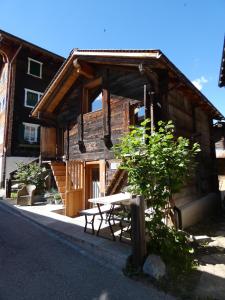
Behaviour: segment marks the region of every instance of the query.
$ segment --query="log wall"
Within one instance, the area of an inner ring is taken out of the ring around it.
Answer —
[[[208,114],[196,105],[195,101],[180,91],[175,90],[168,94],[169,110],[169,118],[175,123],[176,131],[176,136],[184,136],[200,144],[201,152],[198,156],[198,163],[197,168],[192,180],[186,184],[186,185],[180,193],[174,196],[177,205],[181,206],[200,197],[205,195],[213,190],[212,183],[213,170],[212,166],[213,162],[213,156],[211,144],[210,125]]]
[[[84,147],[81,151],[78,144],[78,125],[77,123],[73,125],[69,132],[69,159],[73,160],[76,159],[91,160],[108,159],[113,157],[112,150],[106,147],[103,138],[103,114],[101,109],[97,111],[84,114],[83,118],[84,136],[83,143],[84,141]],[[130,120],[129,116],[130,110],[130,100],[123,98],[119,98],[112,96],[110,101],[111,111],[111,116],[110,120],[111,124],[111,146],[119,142],[119,138],[126,132],[129,130]],[[65,150],[67,143],[67,137],[65,132],[65,138],[64,136],[65,144]]]

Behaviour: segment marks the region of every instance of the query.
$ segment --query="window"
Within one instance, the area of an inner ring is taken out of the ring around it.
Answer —
[[[35,77],[42,78],[42,67],[43,63],[35,60],[31,58],[28,58],[28,74],[33,76]]]
[[[27,89],[25,89],[25,104],[23,104],[27,107],[29,107],[33,108],[37,103],[40,99],[43,94],[43,93]]]
[[[4,95],[3,97],[0,97],[0,112],[4,111],[5,109],[5,105],[6,103]]]
[[[4,136],[4,126],[2,125],[0,125],[0,144],[3,144]]]
[[[38,129],[40,125],[36,124],[27,123],[23,123],[24,127],[24,139],[26,142],[33,143],[37,143],[38,137]]]
[[[145,108],[144,106],[140,106],[140,107],[135,108],[135,118],[136,116],[135,120],[136,119],[135,121],[136,125],[140,125],[142,121],[143,122],[144,121],[145,113]]]
[[[98,110],[102,109],[102,92],[92,101],[91,106],[91,112],[94,112]]]

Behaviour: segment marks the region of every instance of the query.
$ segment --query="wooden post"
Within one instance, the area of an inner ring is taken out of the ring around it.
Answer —
[[[105,196],[106,184],[106,164],[105,160],[100,160],[99,162],[99,166],[100,182],[100,196],[103,197]]]
[[[83,144],[83,115],[82,111],[80,115],[79,115],[77,120],[78,124],[78,144]]]
[[[134,267],[138,270],[141,270],[142,267],[146,256],[146,251],[145,230],[145,219],[144,208],[145,206],[143,197],[139,196],[137,196],[131,200],[131,224],[132,246],[132,263]]]
[[[158,76],[159,86],[159,93],[158,95],[159,99],[158,99],[161,106],[161,112],[159,118],[164,121],[168,121],[169,117],[169,111],[168,94],[168,90],[169,78],[168,71],[166,70],[158,70],[157,72]]]
[[[144,88],[144,103],[145,115],[145,119],[148,118],[152,117],[150,115],[150,100],[147,90],[147,86],[145,83]]]
[[[67,143],[66,156],[66,160],[69,160],[69,156],[70,142],[69,137],[70,139],[69,134],[69,124],[67,124],[67,131],[66,132],[67,136],[66,134],[67,138]]]
[[[10,198],[11,196],[11,179],[6,179],[5,184],[6,194],[6,198]]]
[[[109,84],[108,79],[108,71],[107,69],[106,73],[103,78],[103,83],[102,98],[102,102],[103,120],[103,138],[105,142],[106,146],[110,140],[111,136],[111,130],[110,126],[111,120],[110,98]]]

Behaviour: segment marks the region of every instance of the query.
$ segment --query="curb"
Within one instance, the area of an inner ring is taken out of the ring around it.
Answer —
[[[28,220],[38,227],[46,232],[51,236],[82,254],[87,257],[96,262],[117,272],[122,273],[122,270],[125,266],[129,254],[127,255],[121,254],[117,252],[109,251],[107,248],[96,245],[90,241],[86,241],[75,237],[60,231],[54,229],[49,226],[45,225],[29,216],[26,211],[22,211],[19,209],[13,206],[9,203],[2,202],[0,198],[0,204],[3,208],[3,210]],[[2,199],[7,201],[4,198]]]

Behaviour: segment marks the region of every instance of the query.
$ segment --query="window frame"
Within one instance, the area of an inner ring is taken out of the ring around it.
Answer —
[[[32,58],[28,57],[28,67],[27,74],[37,78],[42,79],[42,75],[43,63]],[[40,66],[40,76],[38,76],[34,74],[33,75],[30,71],[30,62],[32,61],[39,64]]]
[[[43,94],[42,92],[37,91],[26,88],[24,89],[25,91],[24,105],[25,107],[34,108],[36,104],[40,101],[40,99]],[[29,92],[34,93],[38,95],[38,99],[37,103],[33,106],[27,104],[27,92]]]
[[[1,98],[0,96],[0,113],[5,111],[6,105],[6,98],[4,94]]]
[[[38,130],[40,126],[39,124],[38,124],[23,122],[24,128],[23,137],[24,141],[30,143],[30,144],[34,144],[38,142]],[[36,129],[35,130],[35,139],[34,141],[26,140],[25,137],[25,128],[26,126],[32,128]]]

